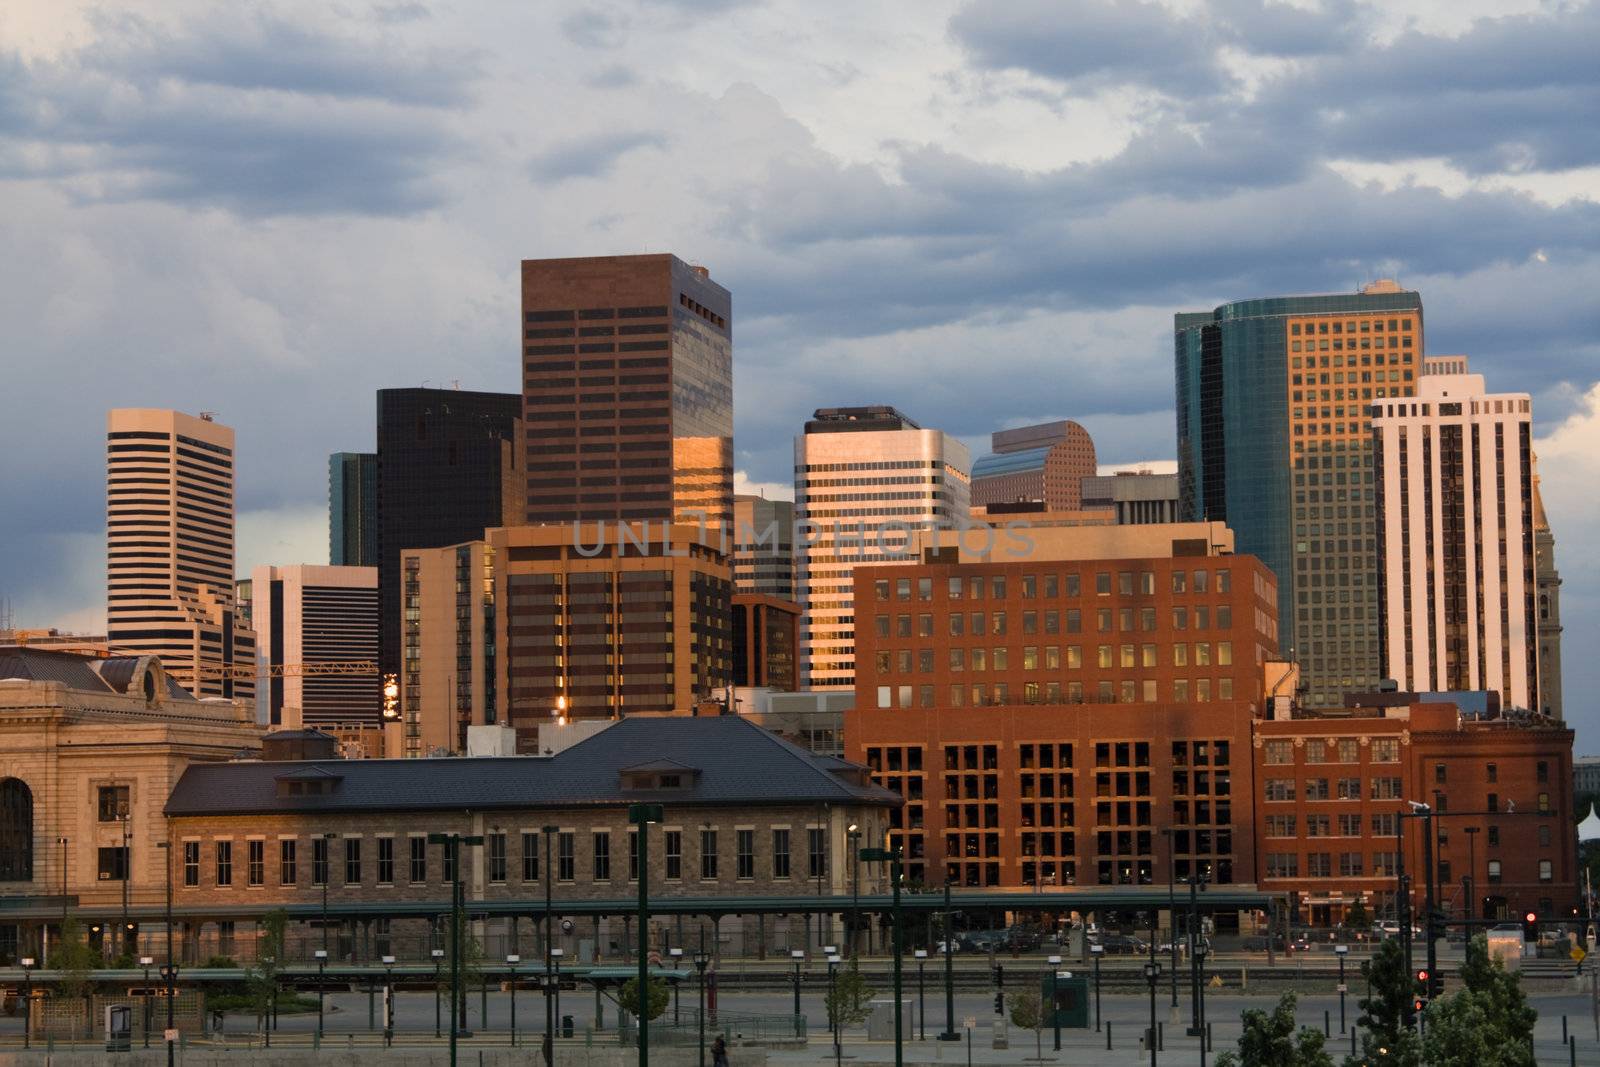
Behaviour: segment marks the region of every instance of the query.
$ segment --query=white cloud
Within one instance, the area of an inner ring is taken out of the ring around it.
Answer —
[[[244,511],[238,515],[236,538],[236,574],[245,578],[256,566],[306,564],[327,565],[329,542],[328,515],[325,506],[300,504],[267,510]]]
[[[792,501],[795,495],[792,482],[762,482],[752,481],[743,469],[734,471],[734,493],[741,495],[758,495],[770,500],[781,500]]]

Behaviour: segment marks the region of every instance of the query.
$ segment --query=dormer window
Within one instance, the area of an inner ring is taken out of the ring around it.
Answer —
[[[659,776],[659,782],[658,787],[662,789],[676,789],[681,788],[682,778],[681,774],[663,774]]]
[[[680,791],[692,788],[700,772],[698,768],[688,767],[671,760],[658,760],[622,769],[620,776],[622,788],[626,790],[649,791],[671,790]]]

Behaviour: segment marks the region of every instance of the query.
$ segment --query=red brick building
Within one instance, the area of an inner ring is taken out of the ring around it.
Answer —
[[[1249,747],[1252,708],[1241,700],[1198,705],[1099,705],[932,709],[858,709],[845,714],[846,758],[868,765],[875,781],[903,795],[905,807],[890,812],[891,828],[904,848],[912,882],[1008,888],[1155,884],[1167,882],[1169,856],[1179,880],[1197,869],[1219,884],[1253,881],[1254,867]]]
[[[1578,898],[1571,790],[1572,731],[1552,722],[1464,719],[1453,704],[1412,703],[1408,706],[1359,708],[1290,720],[1257,722],[1254,748],[1258,878],[1261,889],[1289,892],[1299,921],[1321,926],[1339,922],[1358,896],[1371,914],[1393,914],[1398,826],[1410,800],[1428,804],[1441,816],[1434,818],[1440,908],[1451,917],[1503,918],[1534,910],[1542,917],[1564,917]],[[1414,907],[1420,912],[1424,896],[1421,820],[1405,819],[1405,869],[1412,877]]]

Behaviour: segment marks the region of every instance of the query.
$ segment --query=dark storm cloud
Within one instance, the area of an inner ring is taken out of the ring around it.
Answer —
[[[53,62],[23,62],[14,54],[0,54],[0,178],[56,178],[77,199],[91,201],[163,200],[193,206],[220,206],[248,216],[291,214],[404,214],[434,206],[443,198],[434,175],[445,155],[463,147],[447,126],[451,109],[465,103],[475,70],[468,57],[409,53],[391,42],[315,34],[258,14],[240,19],[201,22],[175,29],[124,17],[103,40]]]
[[[599,135],[572,140],[552,147],[530,162],[530,172],[537,179],[556,181],[579,177],[597,177],[608,173],[624,155],[642,148],[663,148],[667,142],[663,134],[646,131],[636,131]]]

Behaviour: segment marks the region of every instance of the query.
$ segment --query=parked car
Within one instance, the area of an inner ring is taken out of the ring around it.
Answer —
[[[1243,938],[1240,946],[1243,951],[1256,952],[1267,952],[1269,945],[1269,938],[1265,935],[1254,935]],[[1286,951],[1286,944],[1282,934],[1273,934],[1271,941],[1272,947],[1275,951],[1282,952]]]
[[[1149,952],[1149,943],[1135,936],[1120,934],[1105,934],[1093,943],[1099,944],[1107,955],[1140,955]]]

